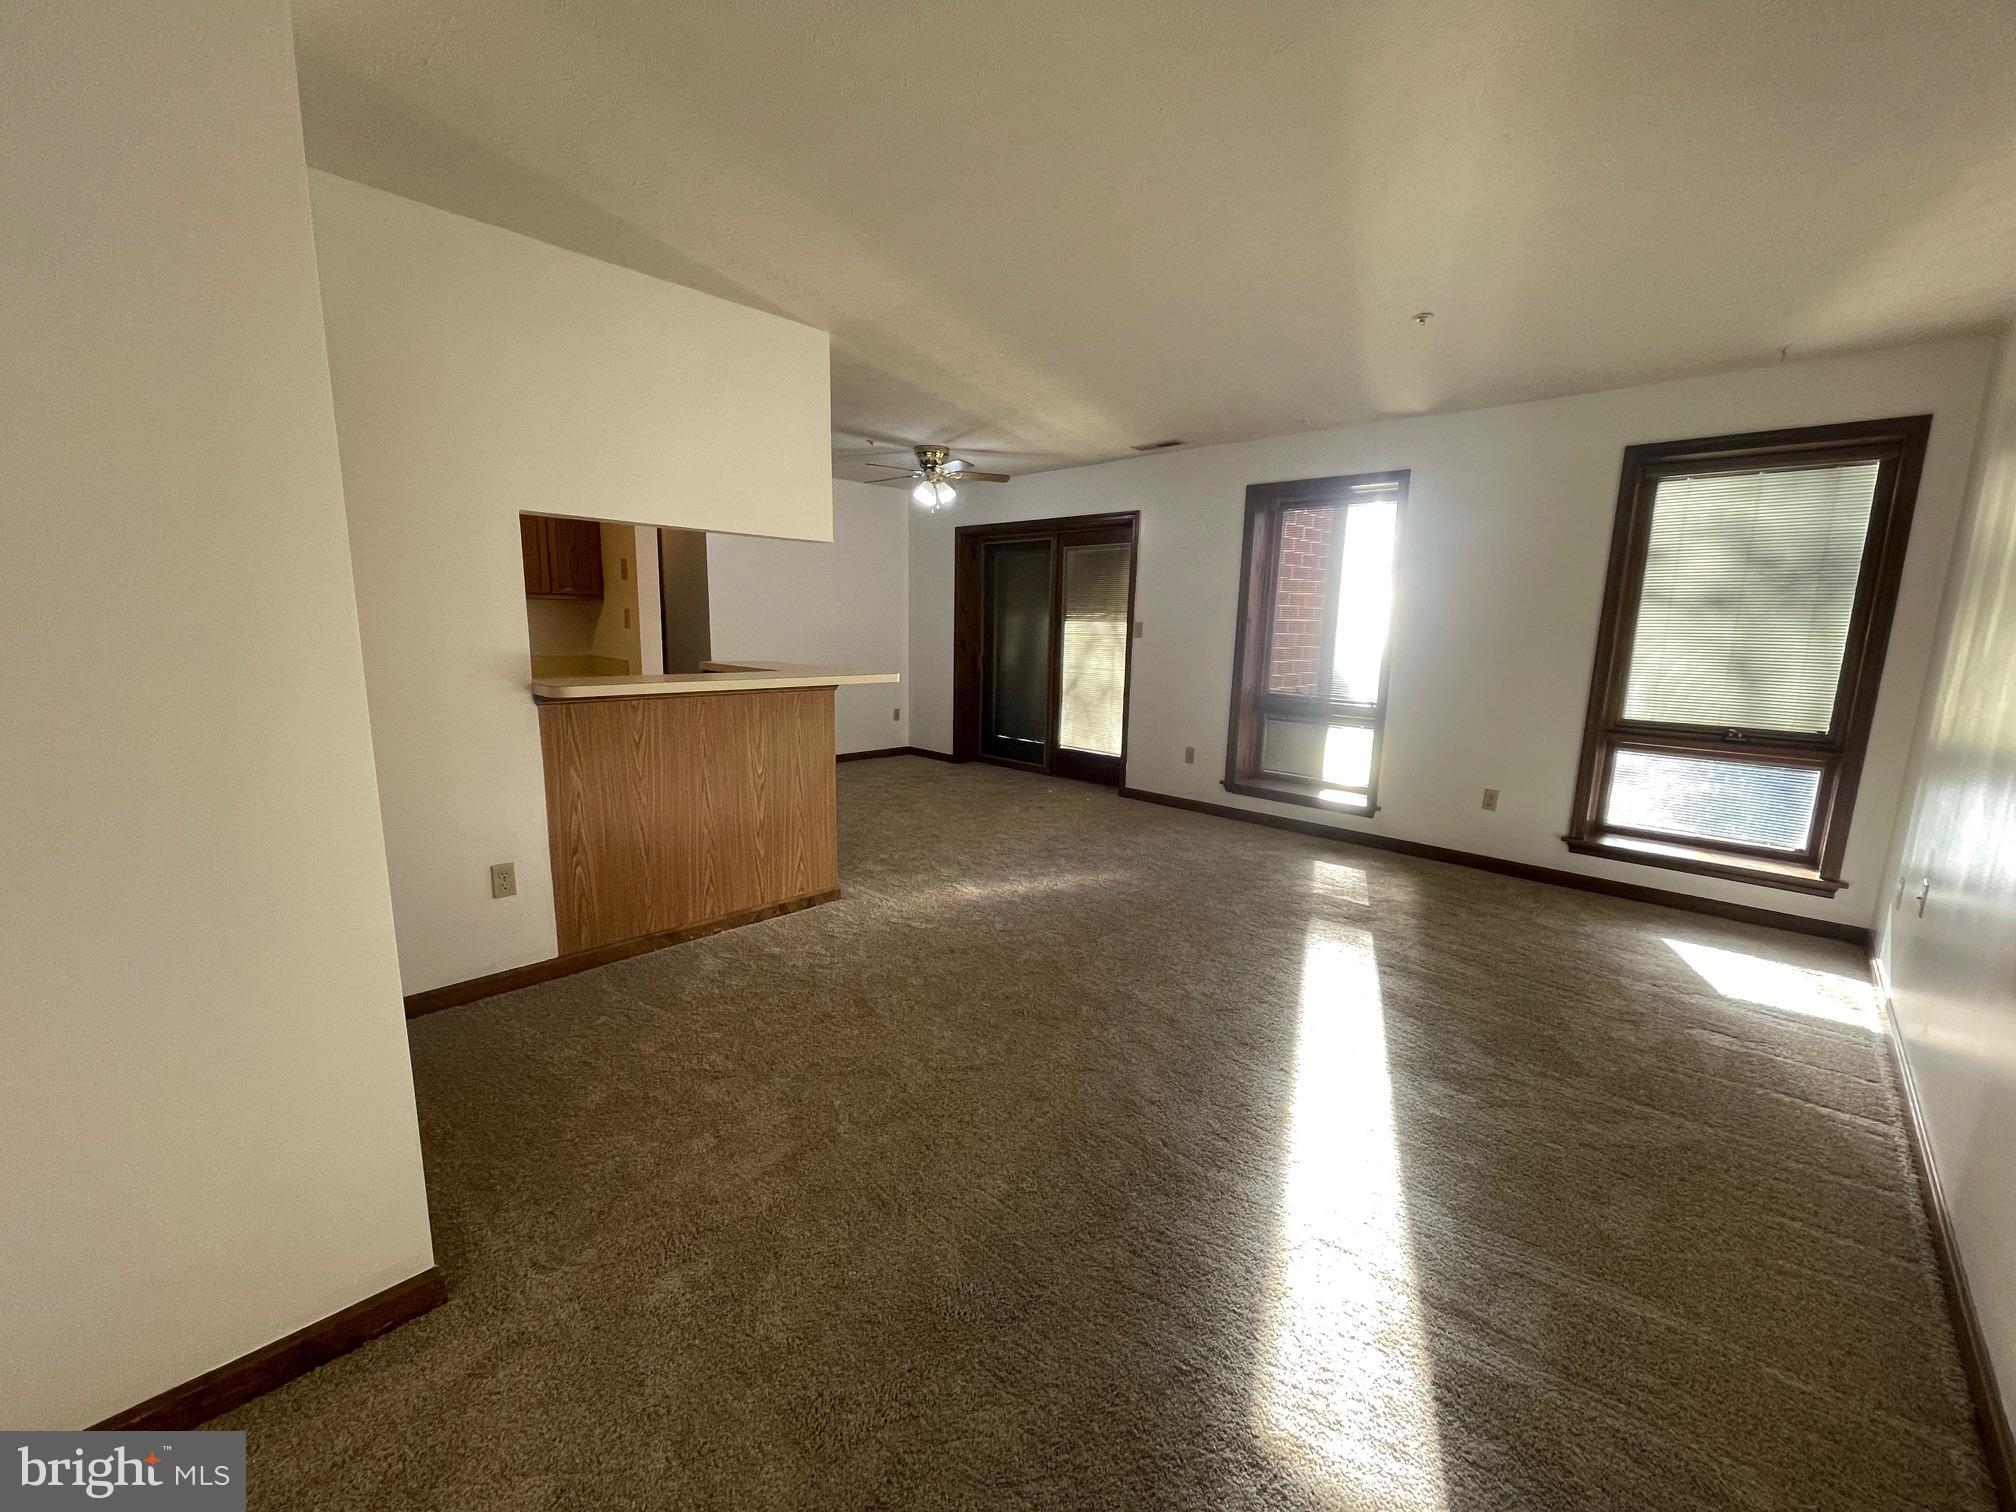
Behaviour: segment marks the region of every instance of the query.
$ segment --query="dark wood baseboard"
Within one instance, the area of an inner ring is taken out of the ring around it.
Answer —
[[[850,752],[836,753],[836,762],[841,763],[910,754],[911,748],[904,746],[893,747]]]
[[[726,915],[716,919],[537,961],[479,978],[453,983],[407,996],[403,1005],[408,1019],[526,987],[732,929],[838,900],[842,893],[836,888]]]
[[[1906,1140],[1922,1192],[1930,1232],[1958,1349],[1973,1399],[1973,1414],[2001,1512],[2016,1512],[2016,1443],[1970,1288],[1929,1138],[1929,1128],[1882,967],[1872,954],[1869,965],[1882,1019],[1883,1037],[1902,1097]]]
[[[933,760],[954,764],[967,764],[968,758],[913,745],[905,748],[904,753]]]
[[[1867,927],[1836,921],[1812,919],[1755,906],[1734,903],[1504,859],[1290,817],[1127,787],[1119,789],[1123,797],[1374,849],[1382,850],[1599,894],[1630,899],[1727,919],[1843,940],[1867,950],[1871,939]]]
[[[431,1268],[289,1335],[134,1406],[93,1426],[95,1431],[180,1431],[194,1428],[376,1338],[442,1304],[448,1296],[440,1268]]]

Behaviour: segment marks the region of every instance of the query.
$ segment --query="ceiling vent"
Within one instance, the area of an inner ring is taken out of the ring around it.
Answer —
[[[1151,452],[1176,447],[1185,443],[1180,439],[1171,439],[1136,445],[1130,448],[1136,452]]]

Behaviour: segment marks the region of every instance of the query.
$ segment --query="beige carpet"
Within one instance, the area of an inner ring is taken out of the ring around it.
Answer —
[[[250,1433],[252,1506],[263,1508],[1353,1508],[1412,1509],[1987,1508],[1991,1504],[1859,961],[1852,948],[1168,811],[1085,786],[901,757],[841,767],[843,902],[419,1021],[412,1045],[446,1307],[221,1421]]]

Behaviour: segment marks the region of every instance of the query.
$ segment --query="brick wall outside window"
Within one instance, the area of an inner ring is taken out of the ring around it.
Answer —
[[[1335,508],[1290,508],[1282,512],[1274,610],[1269,648],[1268,689],[1274,693],[1311,696],[1319,694],[1325,607],[1331,563],[1331,542],[1338,512]]]

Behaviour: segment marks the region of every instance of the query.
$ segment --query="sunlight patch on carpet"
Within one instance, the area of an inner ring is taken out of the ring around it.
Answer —
[[[1758,955],[1667,937],[1663,942],[1720,995],[1730,1000],[1850,1025],[1873,1034],[1879,1028],[1872,989],[1865,978],[1797,966]]]
[[[1404,1512],[1442,1512],[1445,1504],[1430,1355],[1416,1288],[1388,1069],[1376,953],[1366,930],[1313,919],[1306,933],[1293,1095],[1285,1138],[1280,1229],[1266,1302],[1253,1405],[1258,1436],[1285,1472],[1312,1488],[1351,1488],[1360,1505]]]

